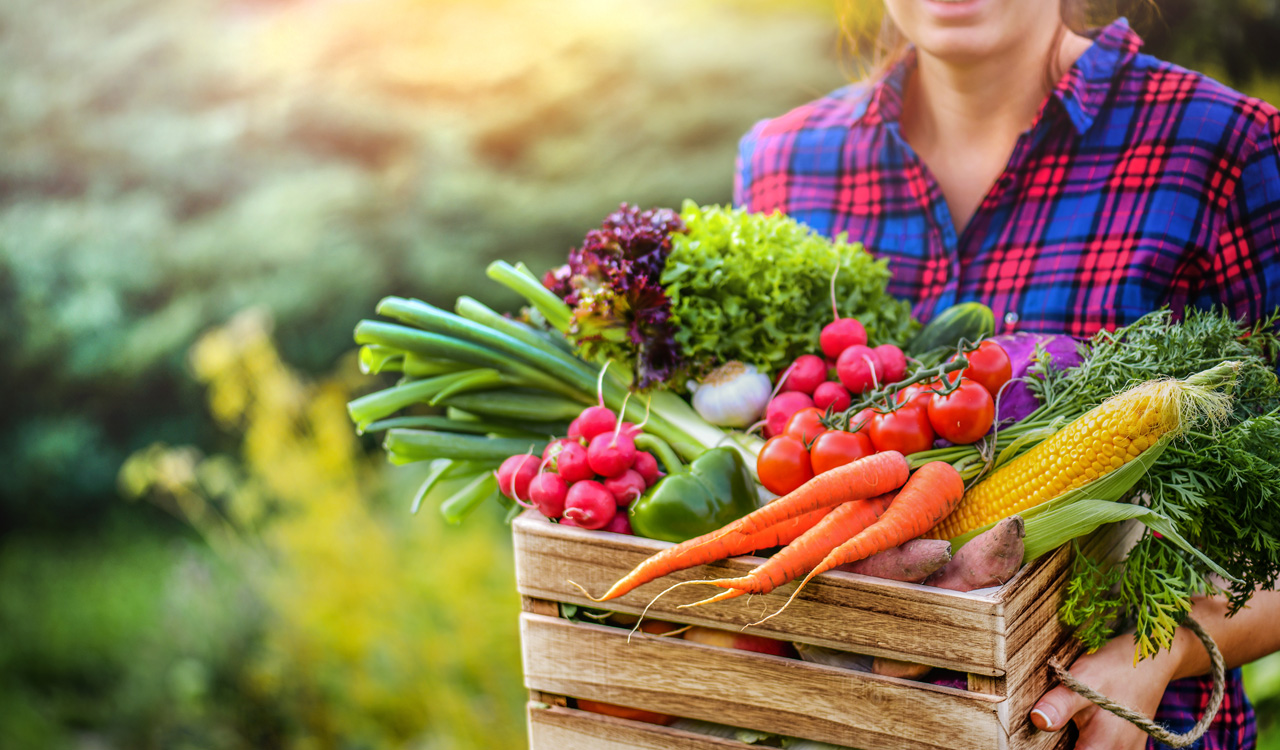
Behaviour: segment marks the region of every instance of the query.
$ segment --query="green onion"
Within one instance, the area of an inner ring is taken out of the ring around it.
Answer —
[[[452,524],[458,524],[485,501],[499,496],[498,483],[493,471],[485,471],[477,476],[472,482],[443,502],[440,509],[446,521]]]
[[[528,438],[498,438],[398,428],[387,431],[383,447],[395,457],[394,463],[402,463],[443,458],[490,462],[500,462],[511,456],[533,452],[539,454],[545,449],[548,441]]]

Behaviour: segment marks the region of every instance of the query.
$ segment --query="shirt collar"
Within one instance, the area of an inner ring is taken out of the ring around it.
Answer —
[[[1064,113],[1079,133],[1087,131],[1105,102],[1113,82],[1119,70],[1130,63],[1142,44],[1140,37],[1130,28],[1127,19],[1119,18],[1114,22],[1091,33],[1094,42],[1059,80],[1046,103],[1056,98]],[[912,47],[900,62],[893,66],[879,83],[874,86],[862,121],[873,124],[898,121],[902,110],[902,94],[907,78],[916,66],[916,51]]]

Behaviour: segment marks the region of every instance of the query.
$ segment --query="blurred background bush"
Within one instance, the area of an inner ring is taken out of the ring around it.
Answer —
[[[512,305],[480,272],[495,257],[546,268],[622,200],[647,205],[729,201],[735,141],[752,123],[828,91],[845,81],[832,0],[168,0],[7,0],[0,13],[0,339],[7,354],[0,387],[8,395],[0,443],[0,714],[5,748],[490,748],[522,745],[524,733],[510,546],[501,518],[481,514],[451,529],[433,511],[407,515],[416,469],[387,470],[351,431],[342,403],[368,385],[351,362],[350,327],[391,292],[447,305],[462,291],[500,307]],[[1280,101],[1280,9],[1258,0],[1162,0],[1144,24],[1150,52],[1208,72],[1272,102]],[[1264,721],[1264,747],[1279,748],[1280,662],[1273,658],[1249,670],[1250,687]]]

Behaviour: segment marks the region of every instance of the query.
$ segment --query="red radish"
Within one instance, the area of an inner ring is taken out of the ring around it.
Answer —
[[[595,474],[589,464],[587,449],[577,443],[568,443],[563,446],[553,460],[553,469],[569,483],[593,478]]]
[[[848,390],[838,382],[831,381],[820,384],[814,392],[813,397],[814,405],[825,413],[828,409],[838,412],[846,410],[851,404],[852,399]]]
[[[592,406],[584,410],[577,419],[579,431],[582,437],[589,442],[600,434],[614,431],[617,416],[613,411],[604,406]]]
[[[855,345],[847,348],[840,356],[837,363],[837,372],[841,382],[852,394],[861,394],[872,388],[877,384],[881,367],[875,351],[863,345]]]
[[[567,432],[567,438],[571,440],[581,440],[582,437],[580,429],[580,417],[572,420],[569,424]]]
[[[573,484],[568,490],[563,517],[572,521],[583,528],[592,529],[600,529],[609,523],[617,512],[617,505],[613,496],[601,483],[591,480],[585,480]]]
[[[823,359],[814,355],[802,355],[796,359],[786,372],[780,386],[783,392],[797,391],[807,394],[812,394],[819,385],[826,380],[826,365]]]
[[[819,341],[823,353],[830,359],[838,359],[848,347],[867,344],[867,335],[864,327],[858,320],[851,318],[840,318],[836,297],[836,281],[840,268],[838,264],[831,278],[830,289],[830,298],[832,307],[833,321],[822,328]]]
[[[796,391],[788,391],[777,395],[769,403],[766,409],[764,432],[766,439],[782,433],[791,416],[802,409],[814,406],[812,398],[806,394]]]
[[[614,497],[618,507],[626,507],[634,500],[642,495],[648,486],[643,476],[633,469],[628,469],[618,476],[604,480],[603,485]]]
[[[621,425],[621,432],[629,434],[633,439],[642,433],[642,426],[629,422],[623,422]]]
[[[637,452],[635,460],[632,468],[644,479],[647,487],[653,486],[662,475],[659,469],[656,458],[652,454],[645,452]]]
[[[559,519],[560,525],[581,528],[585,528],[581,524],[574,521],[572,518],[563,517]]]
[[[530,483],[538,473],[540,460],[529,453],[509,457],[504,461],[496,472],[500,492],[508,498],[523,501],[529,501],[529,487]]]
[[[633,533],[627,514],[619,512],[613,518],[602,530],[616,533],[632,535]]]
[[[901,381],[905,375],[907,366],[905,354],[900,348],[892,344],[883,344],[873,349],[877,356],[882,369],[878,375],[883,383],[895,383]]]
[[[633,438],[626,432],[610,432],[597,435],[591,440],[587,450],[588,465],[595,474],[605,477],[616,477],[631,468],[635,460],[636,450]]]
[[[867,335],[864,327],[858,320],[851,318],[840,318],[826,325],[820,333],[820,345],[825,355],[836,360],[846,349],[852,346],[866,345]]]
[[[549,518],[559,518],[563,514],[569,484],[558,474],[551,472],[545,472],[538,475],[529,483],[529,497],[531,501],[543,515]]]
[[[565,447],[569,445],[580,445],[577,440],[570,438],[561,438],[549,442],[542,455],[542,458],[545,465],[554,467],[556,459]]]

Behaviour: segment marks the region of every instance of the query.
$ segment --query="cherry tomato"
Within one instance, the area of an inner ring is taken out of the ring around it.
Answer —
[[[801,441],[786,435],[778,435],[766,441],[757,459],[757,468],[760,481],[765,488],[778,495],[784,495],[799,487],[814,476],[809,452]]]
[[[999,393],[1001,387],[1011,379],[1012,375],[1011,361],[1006,351],[995,342],[988,340],[983,340],[976,350],[968,354],[969,366],[962,371],[962,375],[979,383],[994,397]]]
[[[869,437],[863,432],[850,433],[837,430],[822,433],[813,443],[810,451],[812,470],[817,475],[873,454],[875,450]]]
[[[986,388],[979,383],[966,377],[962,377],[956,389],[949,394],[938,393],[933,395],[927,410],[930,423],[939,436],[955,444],[971,444],[983,437],[991,428],[995,413],[994,400]]]
[[[798,440],[807,446],[812,444],[817,437],[827,431],[827,427],[822,424],[821,420],[824,415],[823,411],[815,407],[809,407],[796,412],[786,423],[783,433]]]
[[[934,439],[934,432],[925,409],[914,407],[902,407],[895,411],[876,415],[869,424],[869,436],[877,452],[891,450],[897,451],[905,455],[931,449]]]

